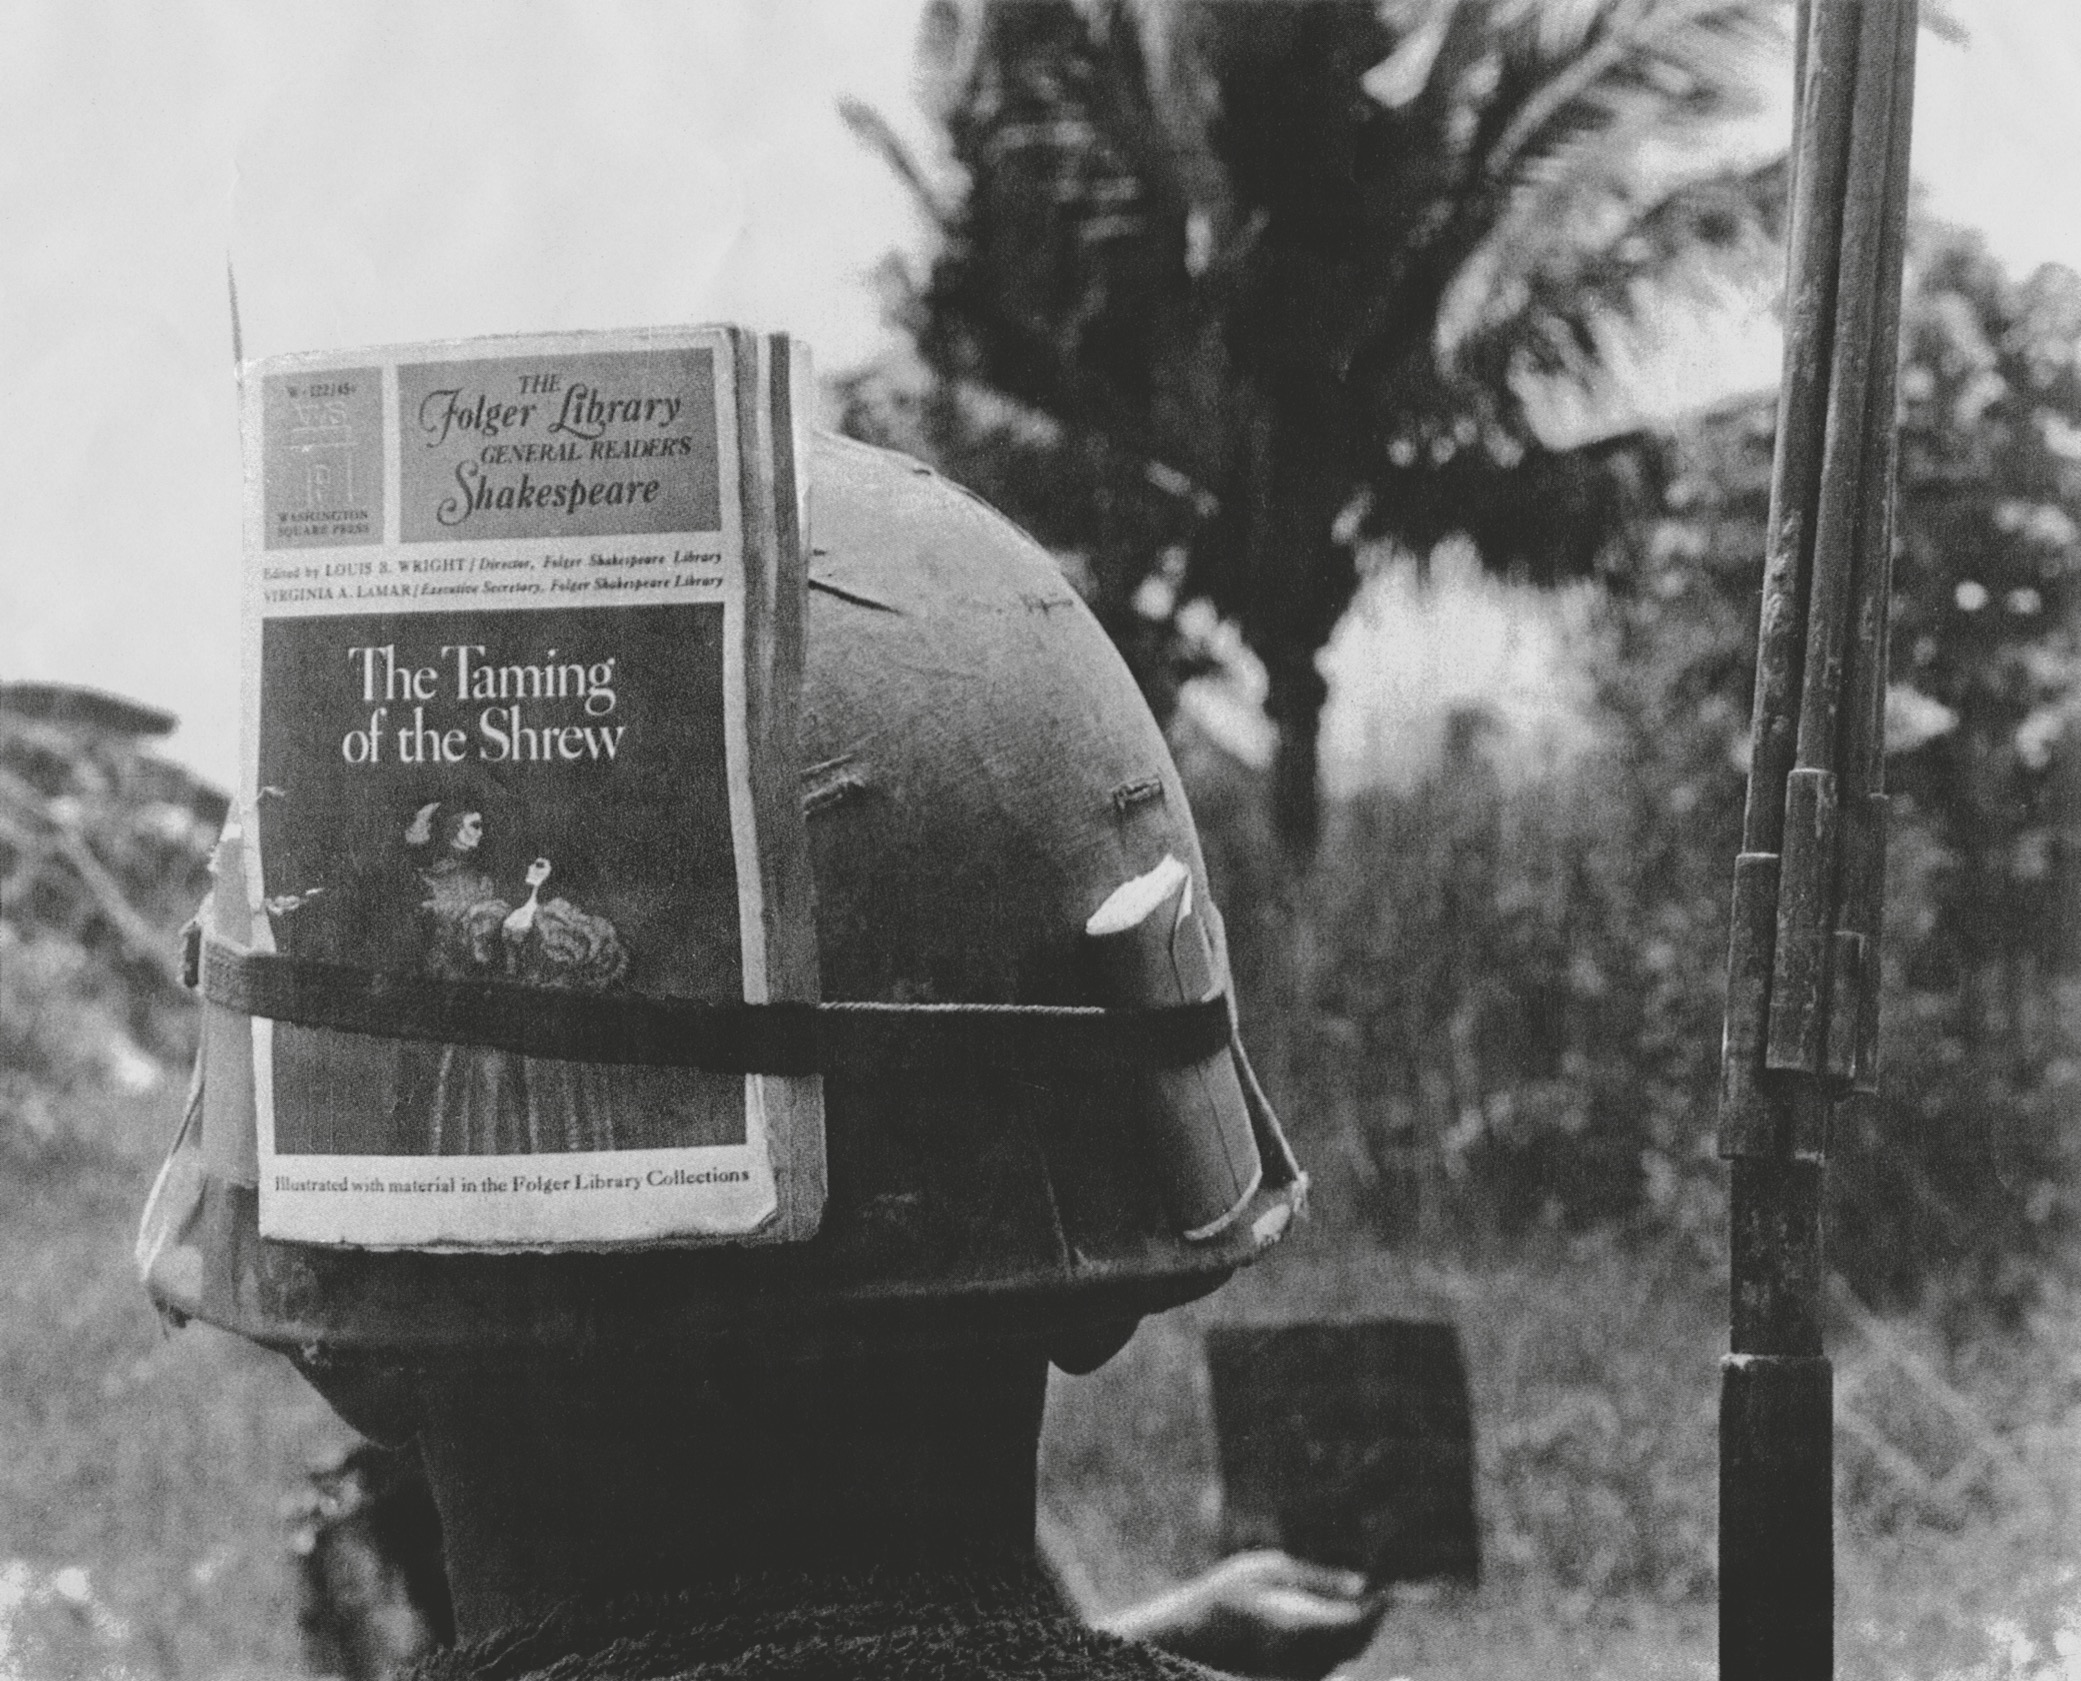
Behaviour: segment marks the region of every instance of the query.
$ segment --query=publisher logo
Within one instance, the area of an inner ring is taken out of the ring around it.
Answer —
[[[382,386],[380,369],[369,368],[266,376],[263,389],[264,547],[271,550],[380,544],[383,534]]]

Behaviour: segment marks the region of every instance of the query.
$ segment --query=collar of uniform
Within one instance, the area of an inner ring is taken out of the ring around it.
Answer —
[[[760,1574],[669,1594],[637,1594],[612,1602],[571,1602],[538,1620],[435,1655],[413,1673],[415,1681],[781,1681],[785,1678],[872,1681],[991,1681],[995,1678],[1088,1677],[1095,1681],[1179,1681],[1212,1673],[1148,1647],[1091,1630],[1071,1616],[1055,1588],[1030,1563],[953,1571],[876,1570],[853,1576]]]

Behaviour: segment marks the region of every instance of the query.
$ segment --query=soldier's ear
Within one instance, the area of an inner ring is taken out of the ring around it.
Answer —
[[[403,1368],[362,1361],[312,1361],[299,1353],[288,1356],[301,1374],[349,1426],[378,1445],[390,1448],[403,1447],[419,1433],[423,1416],[415,1374]]]
[[[1056,1367],[1068,1376],[1082,1376],[1094,1371],[1119,1352],[1132,1337],[1140,1322],[1139,1315],[1116,1321],[1106,1321],[1057,1334],[1050,1344],[1049,1357]]]

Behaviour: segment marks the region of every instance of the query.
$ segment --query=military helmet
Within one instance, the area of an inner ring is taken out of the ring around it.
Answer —
[[[1234,1035],[1232,1007],[1190,1064],[1133,1073],[1099,1064],[1051,1066],[1045,1053],[981,1059],[903,1055],[902,1020],[823,1067],[829,1197],[816,1236],[777,1246],[522,1255],[329,1248],[259,1235],[248,1017],[206,997],[203,1051],[187,1120],[147,1207],[138,1252],[148,1291],[170,1317],[196,1317],[319,1364],[338,1356],[402,1363],[609,1346],[676,1346],[718,1339],[881,1336],[905,1326],[1041,1333],[1123,1323],[1207,1292],[1278,1240],[1306,1187]],[[1087,926],[1120,888],[1169,867],[1207,918],[1206,994],[1227,996],[1228,967],[1191,816],[1164,738],[1124,665],[1047,553],[991,509],[915,461],[832,437],[814,441],[801,764],[824,998],[840,1002],[1021,1007],[1011,1020],[1094,1003]],[[1181,1080],[1239,1103],[1249,1155],[1228,1217],[1195,1225],[1168,1194],[1184,1154],[1208,1146],[1178,1102]]]

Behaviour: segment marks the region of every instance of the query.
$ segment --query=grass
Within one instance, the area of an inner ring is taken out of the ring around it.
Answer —
[[[177,1115],[179,1090],[165,1088],[141,1098],[76,1093],[61,1100],[53,1138],[29,1148],[0,1131],[0,1677],[276,1677],[297,1673],[288,1530],[282,1507],[310,1460],[343,1442],[346,1431],[282,1361],[205,1327],[167,1334],[144,1299],[129,1257],[136,1219]]]
[[[1204,1304],[1145,1326],[1120,1358],[1089,1379],[1057,1379],[1043,1459],[1043,1500],[1102,1609],[1126,1602],[1212,1562],[1220,1548],[1220,1511],[1199,1338],[1208,1323],[1387,1315],[1452,1320],[1461,1332],[1474,1398],[1485,1583],[1475,1592],[1403,1598],[1360,1674],[1450,1676],[1679,1674],[1710,1669],[1716,1327],[1710,1285],[1690,1271],[1601,1242],[1550,1241],[1537,1252],[1478,1265],[1343,1251],[1318,1230]]]
[[[1355,1672],[1374,1681],[1703,1676],[1712,1673],[1716,1362],[1724,1338],[1721,1284],[1692,1254],[1554,1234],[1486,1253],[1428,1257],[1356,1248],[1323,1220],[1209,1301],[1147,1324],[1120,1357],[1090,1378],[1056,1380],[1041,1468],[1046,1521],[1069,1545],[1093,1609],[1109,1609],[1181,1578],[1218,1556],[1221,1523],[1200,1339],[1208,1324],[1381,1313],[1451,1319],[1462,1331],[1475,1402],[1485,1574],[1478,1592],[1404,1598]],[[167,1335],[141,1298],[128,1257],[134,1222],[178,1105],[170,1088],[136,1099],[83,1088],[59,1100],[48,1140],[7,1144],[0,1185],[0,1679],[102,1676],[244,1678],[297,1673],[285,1500],[346,1432],[281,1362],[203,1327]],[[2006,1681],[2081,1673],[2081,1301],[2053,1292],[2021,1331],[1949,1348],[1915,1324],[1844,1320],[1833,1332],[1839,1395],[1838,1519],[1840,1672],[1846,1681]]]
[[[1511,1253],[1429,1260],[1378,1253],[1339,1253],[1333,1235],[1317,1231],[1205,1303],[1145,1326],[1119,1360],[1085,1380],[1056,1379],[1043,1462],[1043,1505],[1056,1534],[1071,1543],[1085,1595],[1105,1610],[1178,1580],[1218,1556],[1221,1518],[1199,1336],[1207,1323],[1378,1314],[1450,1318],[1464,1339],[1475,1405],[1485,1575],[1479,1590],[1401,1599],[1354,1675],[1432,1681],[1709,1676],[1714,1673],[1717,1361],[1724,1344],[1723,1288],[1697,1261],[1608,1240],[1541,1237]],[[1940,1352],[1912,1327],[1846,1320],[1833,1331],[1840,1411],[1858,1415],[1838,1437],[1838,1674],[1846,1681],[2008,1681],[2081,1674],[2081,1358],[2081,1303],[2055,1298],[2024,1335]]]

